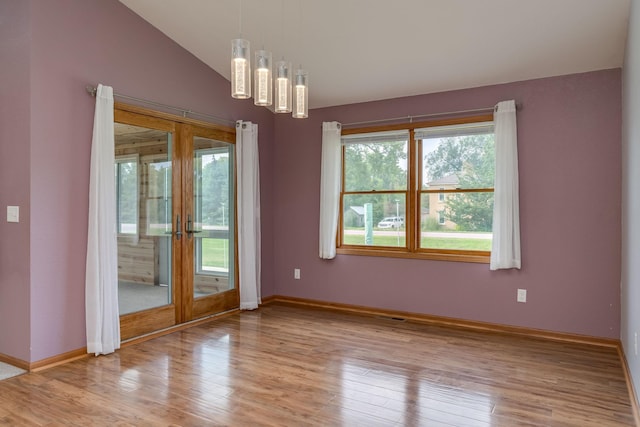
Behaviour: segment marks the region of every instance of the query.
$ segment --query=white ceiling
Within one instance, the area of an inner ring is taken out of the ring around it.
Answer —
[[[241,24],[243,38],[250,40],[252,50],[264,47],[272,52],[276,61],[282,57],[308,70],[310,86],[310,108],[316,108],[436,92],[619,67],[623,64],[630,0],[280,0],[119,0],[124,4],[226,78],[230,78],[230,39],[238,38]]]

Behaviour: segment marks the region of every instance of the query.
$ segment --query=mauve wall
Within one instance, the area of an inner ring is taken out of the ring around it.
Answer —
[[[29,54],[31,31],[29,12],[29,2],[13,1],[1,1],[0,6],[0,97],[0,314],[0,353],[26,361],[29,355],[29,319],[30,271],[29,236],[30,214],[29,188],[30,184],[29,143],[30,134],[29,123],[29,101],[30,97],[29,74],[30,58]],[[6,223],[6,209],[7,205],[20,206],[20,223]]]
[[[622,194],[623,200],[622,216],[623,220],[621,302],[622,323],[620,337],[626,357],[637,396],[640,396],[640,362],[636,347],[636,334],[640,334],[640,262],[640,209],[640,120],[640,48],[640,7],[636,1],[631,6],[628,38],[623,77],[623,158],[622,164],[623,176]]]
[[[31,346],[30,361],[36,361],[85,346],[84,285],[90,149],[95,100],[85,93],[85,85],[101,83],[113,86],[115,92],[228,118],[250,120],[259,124],[263,210],[263,237],[267,243],[272,241],[271,221],[273,190],[273,114],[248,102],[232,100],[227,81],[117,1],[54,0],[32,2],[31,103],[30,199],[31,207],[31,279]],[[272,293],[272,255],[267,244],[262,262],[265,294]]]
[[[617,339],[620,331],[621,149],[621,71],[617,69],[589,73],[316,110],[311,111],[309,120],[296,122],[276,117],[275,196],[275,293],[283,295],[436,315]],[[524,107],[518,113],[522,256],[522,270],[490,272],[487,264],[479,264],[339,255],[333,260],[318,259],[318,224],[321,141],[321,122],[336,120],[344,123],[486,107],[513,98]],[[528,303],[516,303],[517,288],[528,289]],[[293,280],[293,270],[301,267],[301,280]]]

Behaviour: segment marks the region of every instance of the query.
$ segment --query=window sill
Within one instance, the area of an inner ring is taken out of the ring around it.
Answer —
[[[379,257],[404,258],[411,259],[420,259],[444,261],[462,262],[471,263],[483,263],[488,264],[490,261],[490,252],[478,251],[445,251],[433,252],[429,251],[411,252],[403,249],[381,248],[374,249],[361,247],[343,247],[337,248],[336,253],[342,255],[372,256]]]

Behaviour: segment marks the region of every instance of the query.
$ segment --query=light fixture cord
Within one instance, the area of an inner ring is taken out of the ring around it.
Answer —
[[[242,38],[242,0],[240,0],[239,5],[239,38]]]
[[[299,0],[299,15],[300,19],[298,21],[298,34],[302,35],[302,30],[303,26],[302,23],[303,17],[303,13],[302,0]],[[299,48],[300,46],[304,44],[298,39],[297,47]],[[299,64],[299,68],[303,68],[301,64]],[[300,52],[301,50],[297,51]]]
[[[284,13],[285,9],[284,4],[284,0],[281,0],[281,40],[282,58],[283,62],[284,60],[284,53],[285,49],[284,46],[285,42],[284,33]]]

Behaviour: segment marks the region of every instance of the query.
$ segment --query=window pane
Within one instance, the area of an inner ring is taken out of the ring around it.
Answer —
[[[196,137],[195,139],[199,146],[207,147],[194,151],[194,184],[195,228],[199,230],[196,245],[196,271],[200,273],[213,272],[228,274],[229,270],[229,250],[234,248],[229,245],[230,210],[230,198],[232,190],[229,178],[232,174],[232,162],[230,161],[232,150],[230,146],[211,148],[217,141]]]
[[[114,154],[116,158],[116,169],[121,178],[115,182],[119,187],[118,192],[118,229],[124,231],[132,221],[129,217],[133,203],[127,202],[128,197],[135,198],[135,238],[128,234],[118,236],[118,289],[119,311],[122,315],[167,305],[173,301],[172,267],[171,204],[171,148],[172,134],[164,131],[127,124],[116,123],[114,127]],[[136,186],[125,181],[134,175],[136,176]]]
[[[493,133],[484,133],[482,134],[448,136],[422,139],[422,188],[431,190],[438,189],[456,189],[493,188],[495,171],[495,150]]]
[[[146,172],[147,194],[146,200],[147,236],[164,236],[171,233],[172,227],[171,187],[172,185],[172,165],[170,160],[156,160],[146,163]]]
[[[234,163],[233,158],[234,146],[224,142],[198,136],[194,136],[194,171],[193,186],[194,220],[193,226],[196,231],[192,239],[194,247],[194,284],[193,295],[194,299],[226,291],[235,287],[234,276],[234,217],[233,191]]]
[[[367,143],[350,143],[345,146],[345,191],[358,191],[405,190],[407,186],[407,140],[400,141]]]
[[[116,176],[118,233],[123,234],[137,234],[138,212],[138,184],[137,161],[121,161],[116,162]]]
[[[406,247],[405,211],[406,201],[406,194],[376,194],[344,195],[343,200],[344,211],[343,215],[343,244],[350,245],[385,246],[390,247]]]
[[[481,192],[477,193],[448,193],[445,202],[440,201],[438,193],[421,193],[421,231],[420,248],[425,249],[471,250],[490,251],[492,239],[492,221],[494,196],[492,192]]]

